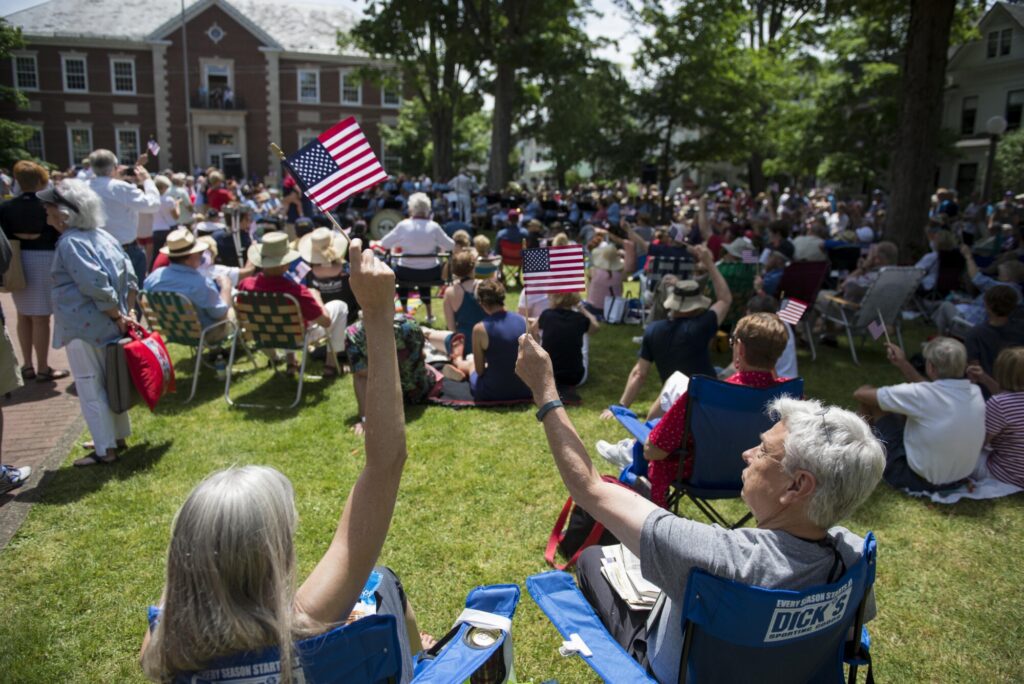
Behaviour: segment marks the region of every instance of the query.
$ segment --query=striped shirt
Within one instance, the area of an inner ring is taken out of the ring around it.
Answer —
[[[995,395],[986,403],[985,427],[991,449],[987,464],[991,474],[1001,481],[1024,487],[1024,392],[1008,392]]]

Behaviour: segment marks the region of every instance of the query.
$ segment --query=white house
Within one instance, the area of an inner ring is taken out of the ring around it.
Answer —
[[[1007,132],[1021,127],[1024,107],[1024,5],[997,2],[981,19],[978,26],[980,38],[954,48],[948,64],[943,116],[943,127],[957,137],[956,155],[941,160],[938,182],[940,186],[955,188],[963,200],[983,187],[991,139],[986,129],[987,122],[997,115],[1007,121]]]

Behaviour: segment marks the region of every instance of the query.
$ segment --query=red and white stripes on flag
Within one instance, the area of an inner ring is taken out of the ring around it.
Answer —
[[[810,305],[800,300],[788,298],[783,300],[777,314],[781,320],[791,325],[797,325],[800,321],[804,313]]]
[[[586,286],[583,249],[579,244],[544,248],[523,249],[523,282],[528,295],[586,291]]]
[[[387,175],[354,117],[349,117],[336,124],[284,161],[305,193],[322,211],[327,212],[350,197],[386,179]]]
[[[753,249],[746,249],[742,251],[742,263],[747,264],[757,264],[758,262],[757,256]]]

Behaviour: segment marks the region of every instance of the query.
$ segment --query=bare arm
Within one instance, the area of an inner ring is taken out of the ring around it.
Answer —
[[[643,386],[645,382],[652,363],[644,359],[640,358],[632,368],[625,387],[620,399],[620,405],[627,407],[631,406],[640,390]]]
[[[902,349],[896,345],[891,343],[887,343],[887,356],[889,360],[901,373],[907,382],[915,383],[918,382],[928,382],[927,378],[921,375],[907,359]]]
[[[968,245],[961,245],[960,250],[965,259],[965,263],[969,279],[973,280],[979,271],[978,267],[974,259],[971,249]]]
[[[543,419],[545,433],[559,473],[573,499],[612,532],[634,554],[639,555],[641,530],[648,515],[659,508],[655,504],[629,489],[602,480],[564,408],[557,408],[548,412]],[[558,398],[549,356],[532,337],[525,335],[520,339],[520,350],[516,368],[517,375],[530,387],[536,404],[540,406]]]
[[[706,242],[711,233],[710,224],[707,213],[706,196],[702,196],[699,200],[698,213],[698,225],[702,240],[702,242]]]
[[[854,392],[853,399],[863,406],[870,409],[880,409],[877,396],[877,389],[870,385],[863,385]]]
[[[457,331],[455,299],[461,297],[458,293],[462,290],[461,286],[455,285],[449,287],[445,294],[443,302],[444,313],[447,329],[452,332]]]
[[[369,250],[363,253],[361,240],[353,240],[350,252],[352,268],[351,285],[362,308],[367,339],[368,371],[366,394],[366,462],[347,500],[333,539],[326,553],[295,595],[296,609],[319,621],[332,622],[347,618],[379,555],[391,521],[403,468],[407,457],[402,397],[398,377],[397,353],[392,321],[393,313],[394,273]]]
[[[732,304],[732,295],[727,283],[715,264],[710,250],[703,246],[688,246],[688,250],[698,259],[710,276],[714,291],[716,301],[712,304],[711,309],[716,315],[719,326],[724,321]]]
[[[485,352],[488,340],[486,331],[482,322],[476,324],[473,329],[472,342],[474,369],[478,376],[482,376],[486,369]]]

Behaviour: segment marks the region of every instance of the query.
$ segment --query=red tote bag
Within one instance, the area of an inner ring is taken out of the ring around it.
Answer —
[[[132,381],[139,394],[152,411],[161,398],[167,393],[176,391],[173,365],[161,336],[155,332],[150,332],[138,325],[131,325],[127,334],[132,340],[124,345],[125,358]]]

